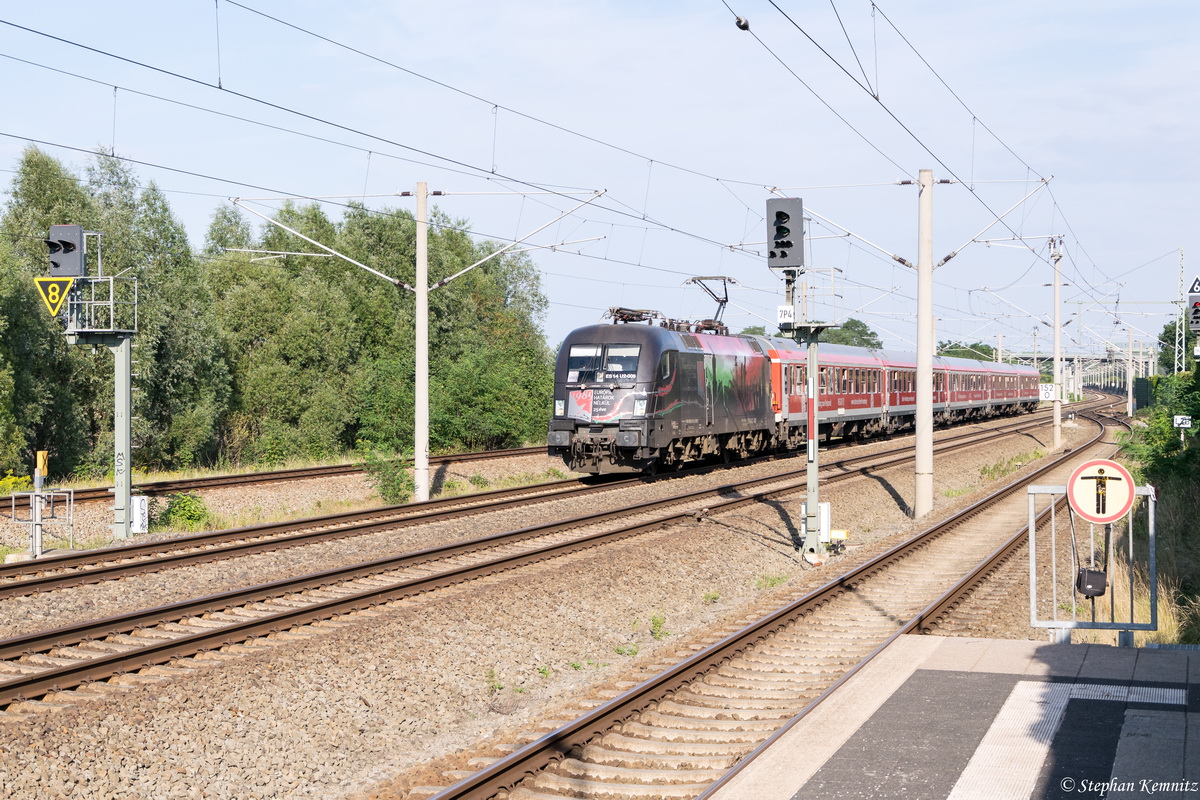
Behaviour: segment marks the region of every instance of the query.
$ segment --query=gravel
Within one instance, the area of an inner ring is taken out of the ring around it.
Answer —
[[[520,730],[606,685],[753,606],[805,586],[820,584],[844,567],[924,527],[904,515],[913,492],[911,467],[879,471],[869,480],[854,480],[824,487],[822,499],[832,502],[834,527],[850,530],[852,549],[817,569],[796,556],[789,530],[799,525],[800,494],[556,560],[546,565],[472,582],[432,596],[407,599],[325,628],[319,634],[256,648],[185,677],[168,679],[0,725],[0,782],[13,797],[288,798],[390,796],[429,759],[453,754],[484,741],[512,741]],[[988,484],[980,469],[1047,449],[1049,427],[1039,434],[935,458],[935,516],[971,503]],[[198,568],[129,580],[87,596],[88,617],[124,599],[124,611],[149,595],[167,603],[181,582],[194,596],[221,582]],[[230,562],[216,569],[227,581],[260,580],[269,557],[329,561],[333,553],[305,548]],[[44,598],[28,598],[24,605],[0,604],[7,630],[84,612],[74,605],[62,612]],[[283,492],[301,492],[308,507],[321,493],[310,487],[225,490],[242,503],[282,503]],[[459,535],[484,533],[480,520],[460,523]],[[677,492],[688,482],[719,480],[711,477],[653,484]],[[642,491],[618,497],[618,503],[643,499]],[[1065,431],[1068,442],[1085,434],[1083,428]],[[412,549],[397,535],[395,547]],[[367,536],[342,543],[359,546]],[[890,446],[880,442],[855,451]],[[389,779],[391,789],[374,791]]]

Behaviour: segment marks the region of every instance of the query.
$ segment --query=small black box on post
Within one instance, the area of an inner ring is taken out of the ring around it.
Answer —
[[[1076,589],[1083,597],[1094,598],[1104,595],[1106,590],[1106,572],[1099,570],[1080,568],[1077,576]]]

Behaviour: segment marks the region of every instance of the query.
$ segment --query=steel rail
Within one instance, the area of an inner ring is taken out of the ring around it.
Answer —
[[[710,514],[801,490],[802,483],[754,494],[752,488],[788,480],[772,476],[588,515],[561,522],[541,525],[293,578],[111,618],[0,641],[0,658],[14,659],[27,654],[62,648],[100,637],[135,632],[150,625],[172,623],[304,591],[329,588],[337,584],[536,537],[689,502],[715,500],[704,511]],[[322,601],[266,617],[231,624],[212,631],[177,637],[135,650],[81,660],[77,663],[0,681],[0,706],[31,698],[124,671],[157,665],[246,639],[352,611],[586,549],[696,518],[695,511],[683,511],[629,526],[496,558],[474,565],[361,591],[346,597]],[[972,433],[977,441],[957,442],[946,447],[956,449],[978,443],[979,432]],[[829,480],[850,479],[856,473],[846,472]],[[885,458],[888,465],[912,458]],[[750,493],[729,499],[730,490]],[[849,460],[867,460],[866,455]]]
[[[134,574],[300,545],[315,539],[343,538],[388,529],[435,522],[471,514],[483,513],[576,494],[615,489],[639,481],[634,479],[598,484],[569,479],[427,501],[314,517],[283,523],[270,523],[38,559],[0,566],[0,581],[28,576],[40,576],[0,584],[0,598],[124,577]],[[98,566],[110,562],[149,557],[155,560]],[[48,572],[67,569],[80,570],[72,573],[44,575]]]
[[[350,475],[364,472],[362,464],[341,464],[236,474],[229,474],[195,478],[164,480],[134,484],[132,489],[149,496],[159,496],[174,493],[252,484],[260,484]],[[545,454],[545,446],[429,456],[431,464],[445,464]],[[90,487],[74,490],[75,502],[88,502],[112,498],[113,487]],[[17,508],[28,508],[27,498],[19,498],[16,504]]]
[[[317,541],[350,537],[505,509],[534,502],[558,500],[575,495],[614,490],[645,481],[640,476],[595,483],[595,478],[559,481],[363,511],[346,512],[287,523],[272,523],[47,558],[0,566],[0,599],[124,578],[130,576],[308,544]],[[970,431],[941,439],[939,449],[944,452],[950,444],[966,440],[964,447],[982,438],[1040,427],[1029,420],[1020,420],[985,431]],[[902,453],[890,461],[879,461],[879,454],[849,457],[824,466],[823,471],[847,470],[860,461],[874,462],[872,468],[883,468],[910,458]],[[688,475],[702,474],[720,468],[712,465],[689,470]],[[803,474],[798,470],[781,474],[781,478]],[[413,515],[397,519],[396,515],[416,511]],[[659,480],[681,477],[679,473]]]
[[[1092,440],[1071,450],[923,532],[849,571],[783,608],[758,620],[569,723],[551,732],[437,794],[430,800],[484,800],[506,791],[661,699],[667,694],[696,679],[846,591],[852,591],[857,584],[945,534],[1074,456],[1077,452],[1096,443],[1104,434],[1104,424],[1098,423],[1100,430]],[[915,618],[887,639],[788,722],[788,728],[827,697],[900,635],[917,624]],[[782,728],[741,761],[745,763],[783,734]],[[706,797],[716,786],[700,796]],[[736,765],[729,777],[739,769]]]
[[[948,616],[993,573],[1004,566],[1007,562],[1028,540],[1029,525],[1027,524],[1007,541],[998,547],[959,581],[888,637],[869,654],[851,668],[776,732],[740,760],[737,764],[695,799],[707,800],[777,741],[803,718],[813,711],[901,636],[915,632],[928,633],[935,625]],[[1100,431],[1096,437],[1065,454],[1059,462],[1097,443],[1109,444],[1101,441],[1106,429],[1103,422],[1087,416],[1100,424]],[[1004,494],[1011,495],[1010,488],[1016,489],[1031,482],[1038,472],[993,495],[1000,500]],[[1052,510],[1049,506],[1035,516],[1034,524],[1039,527],[1049,519]],[[1130,424],[1123,419],[1096,414],[1128,428]],[[1065,496],[1054,503],[1054,508],[1059,509],[1068,502]]]

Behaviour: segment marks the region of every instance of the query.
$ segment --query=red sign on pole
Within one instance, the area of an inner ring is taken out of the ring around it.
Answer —
[[[1132,506],[1136,489],[1131,473],[1121,465],[1111,460],[1095,459],[1085,463],[1075,470],[1068,481],[1067,492],[1069,503],[1074,512],[1087,521],[1097,524],[1109,524],[1123,517]]]

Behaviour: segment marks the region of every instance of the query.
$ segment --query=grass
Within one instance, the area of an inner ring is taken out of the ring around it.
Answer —
[[[362,460],[350,452],[339,457],[316,459],[293,459],[277,464],[237,464],[219,463],[210,467],[181,468],[172,470],[135,468],[131,476],[134,484],[167,480],[184,480],[221,475],[239,475],[272,471],[298,469],[339,464],[357,464]],[[89,488],[113,485],[113,477],[110,473],[103,476],[91,477],[73,476],[69,479],[55,482],[56,487],[60,485],[65,488]]]
[[[1200,518],[1200,486],[1193,475],[1182,474],[1156,481],[1157,496],[1156,517],[1157,560],[1159,584],[1159,612],[1160,630],[1157,637],[1148,641],[1194,644],[1200,644],[1200,537],[1195,536],[1195,520]],[[1146,514],[1138,512],[1139,527],[1135,530],[1135,559],[1144,564],[1149,532],[1145,530]],[[1139,580],[1135,590],[1135,602],[1148,610],[1148,589],[1145,575],[1138,575]]]
[[[309,506],[296,508],[276,507],[269,509],[257,506],[235,513],[208,512],[203,520],[183,525],[160,526],[157,530],[185,531],[196,533],[291,521],[299,518],[332,515],[377,508],[381,502],[377,496],[359,500],[320,500]],[[476,474],[467,479],[468,486],[453,480],[447,481],[438,496],[445,497],[468,493],[475,490],[511,488],[570,478],[567,473],[555,467],[541,473],[523,473],[490,481]],[[136,481],[165,479],[159,475],[174,475],[178,477],[200,477],[208,473],[195,470],[188,473],[162,473],[136,478]],[[310,463],[289,463],[287,467],[300,466],[317,466]],[[97,547],[110,542],[100,541],[91,546]],[[104,485],[102,481],[94,485]],[[240,474],[235,472],[222,474]]]
[[[786,575],[764,575],[755,579],[755,587],[760,590],[767,590],[772,589],[787,583],[790,578]]]
[[[1034,460],[1042,458],[1046,453],[1038,448],[1029,453],[1021,454],[1002,462],[980,468],[979,473],[981,477],[987,480],[996,480],[1012,473]]]
[[[290,521],[305,517],[324,516],[363,510],[378,507],[378,498],[365,500],[318,501],[311,506],[300,508],[274,508],[269,511],[260,506],[255,506],[240,512],[229,514],[210,511],[204,522],[197,526],[189,526],[185,529],[195,532],[221,530]],[[183,530],[180,528],[171,526],[170,530]]]
[[[1158,627],[1157,631],[1134,631],[1135,647],[1151,643],[1174,644],[1200,644],[1200,542],[1194,534],[1195,520],[1200,514],[1200,488],[1192,476],[1184,475],[1157,481],[1156,525],[1158,581],[1157,611]],[[1150,591],[1147,571],[1148,549],[1147,514],[1140,500],[1135,513],[1133,595],[1135,622],[1148,622],[1150,618]],[[1114,596],[1119,620],[1128,619],[1129,590],[1128,541],[1123,530],[1114,542],[1113,563],[1109,571],[1109,591]],[[1115,644],[1118,636],[1114,631],[1079,632],[1077,641]],[[1098,619],[1107,618],[1110,597],[1108,593],[1096,602]],[[1090,603],[1081,600],[1077,606],[1081,617],[1090,618]],[[1070,611],[1070,603],[1064,603],[1065,610]]]
[[[522,473],[489,480],[477,475],[470,476],[467,481],[470,486],[465,486],[457,480],[448,480],[444,482],[437,496],[442,497],[449,497],[463,495],[486,489],[492,490],[512,488],[553,481],[569,479],[570,475],[562,470],[555,468],[551,468],[541,473]]]
[[[159,469],[133,468],[132,479],[135,484],[170,480],[184,480],[222,475],[242,475],[255,473],[345,464],[362,464],[361,456],[350,451],[339,456],[318,458],[294,458],[280,463],[268,464],[240,464],[220,463],[207,467],[197,467],[173,469]],[[114,483],[111,472],[100,476],[83,476],[75,475],[53,482],[56,487],[79,489],[110,486]],[[562,469],[552,468],[535,476],[531,473],[503,480],[525,480],[501,487],[525,485],[530,482],[539,482],[570,478],[569,474]],[[495,485],[482,475],[472,475],[467,480],[473,486],[480,489]]]
[[[705,605],[711,605],[715,604],[720,600],[720,596],[719,592],[713,591],[707,591],[702,598],[702,603]]]

